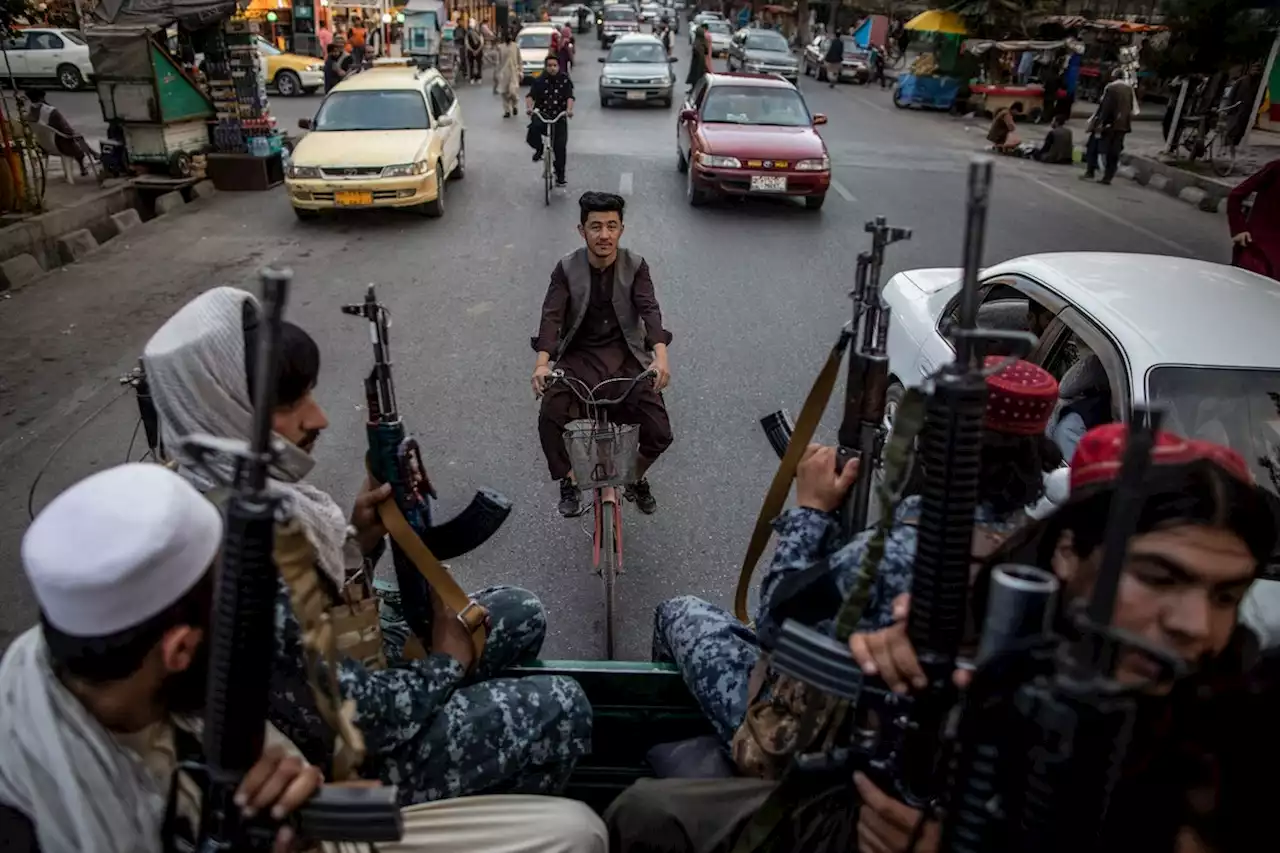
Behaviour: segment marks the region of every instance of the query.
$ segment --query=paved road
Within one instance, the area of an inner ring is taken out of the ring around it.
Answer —
[[[154,328],[189,296],[215,284],[250,284],[260,263],[288,262],[298,275],[289,316],[318,336],[325,358],[319,393],[332,422],[319,447],[315,481],[348,501],[359,476],[362,422],[360,381],[369,361],[366,331],[337,311],[374,281],[394,313],[401,405],[423,442],[446,515],[458,509],[476,486],[497,486],[518,508],[495,540],[455,565],[467,584],[518,583],[539,592],[551,612],[550,656],[590,658],[600,655],[601,586],[588,570],[589,540],[580,521],[561,521],[538,447],[528,377],[534,359],[528,342],[550,271],[559,257],[577,246],[575,195],[587,189],[618,190],[628,198],[626,244],[648,256],[674,342],[669,403],[677,441],[652,473],[659,514],[626,516],[627,571],[620,583],[622,657],[648,657],[652,606],[671,595],[691,593],[728,603],[745,543],[775,462],[756,424],[760,416],[783,404],[794,411],[842,322],[864,220],[878,213],[915,230],[915,239],[890,250],[886,271],[960,263],[966,159],[981,146],[982,130],[936,115],[896,111],[880,89],[802,84],[813,110],[831,118],[824,131],[834,165],[835,191],[819,214],[788,203],[753,202],[692,209],[686,205],[673,151],[675,109],[600,109],[595,93],[597,51],[583,40],[577,117],[571,122],[569,191],[544,208],[539,175],[523,143],[523,121],[504,120],[488,83],[459,92],[467,119],[468,175],[450,188],[448,214],[439,222],[383,213],[296,223],[283,194],[220,196],[199,211],[188,211],[0,303],[0,560],[9,575],[0,587],[0,643],[31,620],[33,607],[17,566],[28,484],[51,447],[117,391],[112,378],[131,363]],[[1049,250],[1145,251],[1226,259],[1223,221],[1140,187],[1081,185],[1072,169],[1000,161],[985,260]],[[126,399],[114,403],[56,458],[36,497],[39,504],[77,476],[122,458],[135,422]],[[95,107],[91,94],[55,96],[87,131]],[[316,100],[273,100],[283,125],[313,112]],[[687,70],[688,47],[681,39],[679,72]],[[836,418],[828,416],[823,435],[832,437]]]

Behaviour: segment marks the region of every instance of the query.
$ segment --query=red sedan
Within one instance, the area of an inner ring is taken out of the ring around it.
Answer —
[[[699,206],[715,195],[783,195],[803,198],[807,209],[821,209],[831,181],[830,162],[824,141],[814,128],[827,122],[823,114],[811,114],[798,90],[790,83],[772,74],[708,74],[693,90],[679,115],[677,130],[678,167],[687,176],[686,193],[690,205]]]

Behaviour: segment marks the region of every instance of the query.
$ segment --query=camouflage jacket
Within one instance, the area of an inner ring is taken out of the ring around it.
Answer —
[[[794,508],[783,512],[773,524],[778,537],[774,559],[761,584],[761,609],[757,613],[757,624],[780,581],[789,575],[807,569],[820,560],[827,559],[841,597],[847,597],[859,573],[865,551],[875,531],[865,530],[838,549],[835,540],[837,521],[835,515],[807,508]],[[886,540],[885,552],[858,630],[863,631],[879,630],[892,624],[892,602],[899,595],[910,591],[918,532],[913,523],[919,517],[921,498],[915,494],[902,499],[895,513],[894,523]],[[1024,518],[1022,511],[1002,516],[986,505],[979,505],[974,522],[996,532],[1009,534]],[[816,627],[830,631],[833,627],[833,619]]]

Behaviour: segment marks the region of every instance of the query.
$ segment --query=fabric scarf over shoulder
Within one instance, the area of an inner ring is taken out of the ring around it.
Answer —
[[[258,304],[250,293],[232,287],[219,287],[206,292],[179,310],[148,342],[142,358],[160,420],[162,440],[179,466],[179,472],[204,492],[230,481],[235,463],[222,456],[207,460],[222,482],[217,482],[180,450],[179,438],[199,434],[249,442],[252,422],[252,409],[245,366],[244,303]],[[277,435],[277,461],[272,469],[269,490],[285,498],[300,521],[323,569],[340,589],[345,580],[347,521],[344,512],[326,492],[300,481],[314,468],[314,459],[299,447]]]
[[[14,641],[0,665],[0,802],[17,809],[33,822],[42,853],[161,853],[163,824],[168,794],[167,785],[150,773],[138,757],[117,742],[55,676],[40,628],[34,626]]]

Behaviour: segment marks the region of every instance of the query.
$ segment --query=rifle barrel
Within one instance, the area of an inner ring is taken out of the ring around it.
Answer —
[[[978,280],[985,233],[993,168],[992,158],[983,156],[974,158],[969,171],[969,178],[966,225],[963,254],[963,282],[962,293],[957,320],[961,330],[971,330],[976,328],[979,289]],[[956,364],[966,370],[972,364],[976,351],[974,338],[962,333],[956,340]]]
[[[261,271],[263,293],[261,303],[261,322],[264,328],[257,338],[258,351],[256,361],[255,389],[275,388],[280,360],[279,344],[283,322],[283,307],[288,287],[293,275],[291,270],[266,268]],[[255,407],[250,438],[252,450],[257,453],[269,455],[271,449],[272,411],[270,407]],[[261,494],[266,486],[269,458],[263,458],[260,464],[247,465],[249,481],[246,485],[255,494]]]

